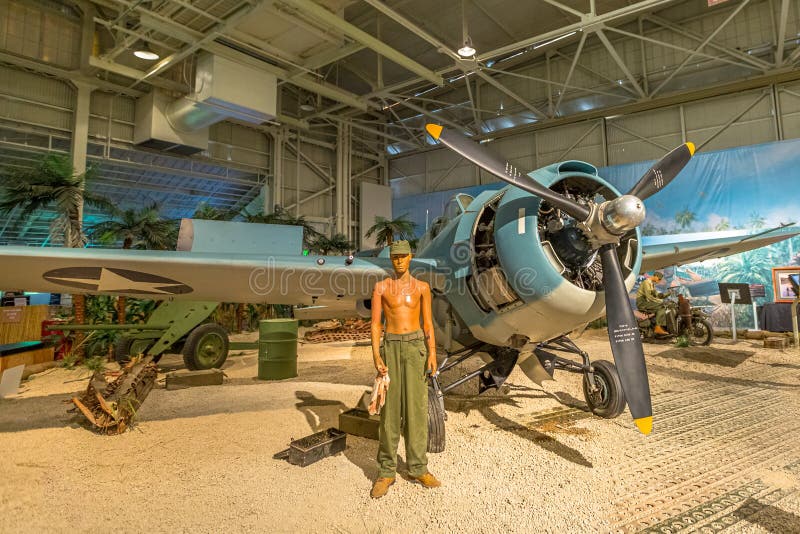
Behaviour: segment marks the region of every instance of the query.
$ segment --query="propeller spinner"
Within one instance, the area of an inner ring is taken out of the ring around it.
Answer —
[[[612,200],[586,206],[555,192],[532,179],[508,162],[502,160],[480,145],[454,131],[446,130],[440,125],[428,124],[425,129],[435,139],[502,180],[541,198],[577,220],[577,226],[583,233],[594,250],[598,250],[601,257],[609,336],[613,355],[631,413],[639,430],[646,435],[652,431],[652,408],[645,360],[637,323],[630,305],[616,249],[621,237],[638,226],[644,219],[645,209],[642,201],[660,190],[670,183],[690,160],[695,150],[693,143],[686,143],[673,150],[652,166],[628,193]]]

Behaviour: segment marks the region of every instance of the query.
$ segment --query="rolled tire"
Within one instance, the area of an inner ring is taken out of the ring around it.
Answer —
[[[182,352],[185,365],[190,370],[202,370],[222,367],[228,355],[229,341],[226,330],[216,323],[207,323],[197,327],[189,333],[184,344]]]
[[[428,440],[427,451],[431,453],[442,453],[445,449],[445,415],[437,398],[435,390],[429,386],[428,389]]]
[[[599,391],[593,395],[590,391],[588,376],[584,375],[582,384],[585,399],[592,413],[600,417],[609,419],[619,416],[625,409],[626,401],[622,387],[615,365],[609,361],[599,360],[592,363],[594,379]]]

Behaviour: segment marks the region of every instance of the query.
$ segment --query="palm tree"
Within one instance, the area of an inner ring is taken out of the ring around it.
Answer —
[[[762,248],[742,253],[726,258],[720,262],[716,270],[715,276],[719,281],[728,282],[735,282],[755,284],[764,284],[767,296],[772,294],[772,281],[771,270],[773,265],[769,258],[769,252]]]
[[[390,246],[396,237],[400,239],[412,239],[414,236],[414,229],[417,225],[413,222],[407,219],[407,214],[404,214],[399,217],[392,220],[379,216],[375,216],[375,224],[367,230],[365,236],[369,238],[374,234],[376,241],[376,245],[380,247],[386,246]]]
[[[728,219],[724,218],[720,220],[720,221],[715,227],[716,232],[717,231],[722,231],[729,230],[730,228],[730,223]]]
[[[209,220],[230,221],[238,214],[235,211],[219,209],[212,206],[203,201],[196,209],[192,216],[193,219]]]
[[[3,188],[0,200],[0,212],[9,215],[12,210],[19,207],[22,220],[28,218],[36,212],[47,209],[54,209],[56,216],[50,227],[50,242],[61,243],[66,247],[84,247],[86,240],[82,226],[83,205],[86,204],[113,213],[115,208],[112,202],[104,197],[87,191],[86,187],[93,181],[97,174],[97,167],[90,167],[82,174],[77,175],[68,156],[53,154],[48,154],[32,168],[12,171],[5,182],[12,184]],[[73,294],[73,307],[76,323],[83,324],[85,320],[85,294]],[[83,333],[77,332],[75,338],[76,352],[79,358],[83,358]]]
[[[759,214],[759,213],[754,211],[750,215],[749,221],[749,225],[752,229],[757,230],[763,228],[766,224],[766,219]]]
[[[83,247],[86,241],[80,216],[84,203],[113,213],[115,208],[112,202],[104,197],[87,191],[86,186],[91,183],[97,174],[97,167],[91,167],[82,174],[76,174],[68,157],[60,155],[48,154],[33,168],[13,171],[6,181],[12,185],[5,186],[0,203],[0,213],[8,214],[15,208],[21,208],[20,216],[24,219],[41,210],[54,209],[56,216],[51,225],[51,242],[62,243],[67,247]]]
[[[696,213],[689,211],[687,206],[683,211],[676,213],[675,218],[676,223],[680,226],[682,230],[687,229],[696,219]]]
[[[109,245],[122,240],[122,249],[150,249],[165,250],[174,244],[174,233],[175,223],[161,218],[159,214],[160,208],[158,204],[154,202],[138,211],[133,209],[126,210],[118,218],[101,222],[91,227],[90,234],[103,244]],[[126,324],[126,296],[119,296],[117,302],[118,324]]]
[[[352,242],[348,240],[344,234],[338,233],[329,238],[321,234],[314,242],[311,249],[315,252],[323,255],[334,254],[332,255],[344,254],[350,252],[355,248]]]

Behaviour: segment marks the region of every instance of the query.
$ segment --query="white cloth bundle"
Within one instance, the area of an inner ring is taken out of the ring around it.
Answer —
[[[371,399],[368,410],[370,415],[375,415],[379,414],[381,409],[385,403],[386,397],[390,382],[390,379],[388,373],[384,376],[377,375],[373,387]]]

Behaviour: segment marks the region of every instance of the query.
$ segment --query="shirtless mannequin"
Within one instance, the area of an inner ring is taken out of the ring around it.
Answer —
[[[396,453],[400,435],[404,435],[410,479],[428,488],[441,486],[439,481],[427,471],[428,414],[427,409],[427,375],[437,371],[436,351],[432,319],[431,292],[428,284],[412,277],[409,271],[411,252],[407,241],[399,241],[392,244],[390,252],[395,275],[376,283],[372,298],[372,310],[371,335],[374,364],[379,375],[384,376],[388,373],[391,380],[381,417],[378,454],[379,474],[371,493],[373,498],[383,497],[395,480]],[[382,315],[386,322],[386,331],[382,345],[380,336],[383,332]],[[422,319],[422,330],[420,330],[420,315]]]

